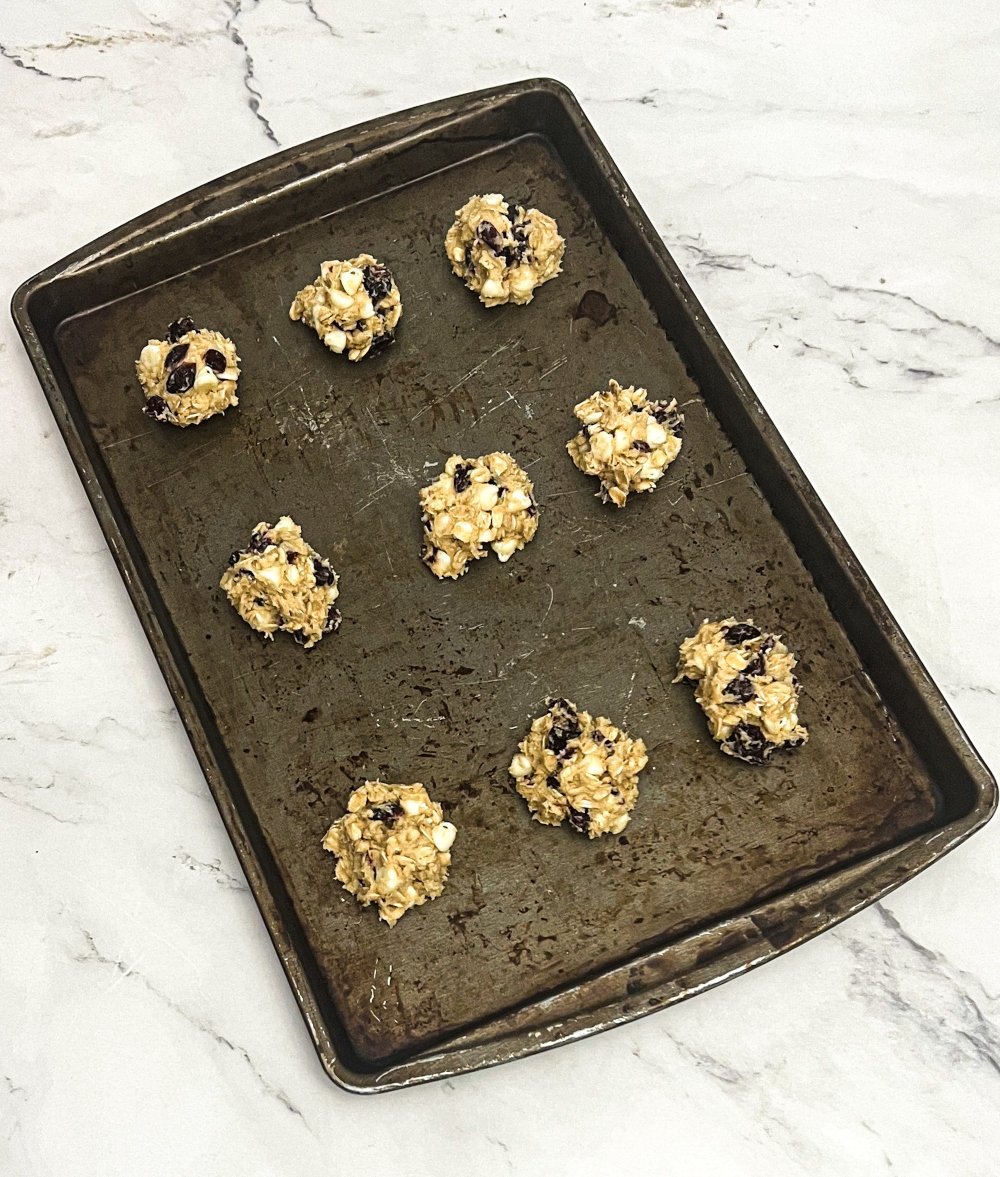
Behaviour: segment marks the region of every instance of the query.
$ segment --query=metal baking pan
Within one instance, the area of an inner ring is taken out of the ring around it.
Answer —
[[[86,247],[27,282],[14,295],[13,315],[188,731],[327,1073],[348,1090],[381,1091],[512,1059],[642,1016],[774,957],[869,903],[929,864],[983,824],[996,806],[996,785],[794,460],[569,91],[540,79],[430,104],[297,146],[176,199]],[[670,685],[679,641],[704,617],[737,613],[779,630],[800,655],[809,745],[756,770],[719,754],[687,688]],[[505,776],[511,753],[548,693],[565,695],[644,738],[651,752],[638,806],[625,834],[593,841],[532,823]],[[340,890],[319,839],[358,781],[423,781],[460,828],[446,893],[389,929]],[[507,564],[482,560],[458,583],[438,583],[420,562],[417,491],[452,451],[475,454],[508,448],[532,474],[542,511],[537,539]],[[286,638],[265,645],[237,618],[216,587],[227,556],[257,522],[290,513],[342,573],[343,630],[307,653]],[[614,375],[684,403],[685,448],[661,487],[616,511],[564,455],[575,402]],[[532,305],[484,310],[451,274],[441,244],[454,209],[473,192],[502,191],[553,213],[568,241],[564,275],[540,289]],[[239,409],[185,432],[142,417],[132,363],[146,339],[182,313],[231,335],[243,359]],[[324,260],[369,250],[394,270],[406,307],[395,346],[355,366],[331,355],[287,313],[291,297]]]

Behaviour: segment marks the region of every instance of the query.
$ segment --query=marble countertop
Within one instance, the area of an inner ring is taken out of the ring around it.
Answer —
[[[203,779],[90,508],[8,317],[0,319],[0,618],[0,1174],[21,1177],[378,1173],[655,1173],[995,1175],[1000,1147],[1000,822],[992,825],[885,901],[765,968],[647,1020],[531,1060],[367,1101],[338,1091],[323,1075]],[[810,477],[988,762],[1000,766],[1000,662],[993,630],[1000,571],[1000,297],[998,10],[985,0],[950,7],[931,0],[717,0],[612,0],[393,5],[384,13],[317,0],[7,0],[0,10],[2,284],[7,295],[32,272],[150,206],[283,146],[432,98],[535,75],[555,75],[573,88]]]

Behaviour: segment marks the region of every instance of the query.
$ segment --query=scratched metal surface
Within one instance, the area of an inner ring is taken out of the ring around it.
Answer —
[[[914,754],[866,683],[856,655],[573,180],[541,138],[500,149],[68,320],[59,333],[60,353],[156,586],[261,829],[359,1066],[399,1058],[750,904],[905,837],[934,817],[934,791]],[[734,612],[781,630],[802,657],[803,717],[814,737],[800,753],[756,770],[724,757],[711,745],[688,688],[670,685],[678,642],[705,616]],[[513,750],[548,693],[562,693],[646,739],[651,754],[634,820],[623,836],[595,841],[532,823],[504,772]],[[425,783],[460,829],[446,894],[389,929],[341,892],[319,840],[356,782],[372,777]],[[420,563],[417,491],[453,451],[473,456],[500,448],[512,451],[534,479],[541,515],[537,538],[507,565],[480,560],[459,583],[438,583]],[[231,611],[216,587],[227,556],[257,522],[289,512],[342,573],[343,629],[307,653],[285,637],[265,645]],[[564,453],[574,403],[613,375],[682,401],[687,422],[684,450],[661,487],[619,511],[601,505]],[[440,246],[452,210],[471,193],[496,190],[527,198],[556,216],[568,240],[565,273],[525,308],[483,309],[450,273]],[[239,410],[188,432],[159,427],[142,418],[131,366],[143,343],[181,313],[232,335],[243,359]],[[290,297],[326,259],[364,250],[385,259],[397,277],[406,307],[396,346],[360,365],[347,365],[286,316]]]

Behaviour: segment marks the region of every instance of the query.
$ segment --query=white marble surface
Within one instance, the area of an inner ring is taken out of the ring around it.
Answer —
[[[993,825],[882,904],[766,968],[656,1017],[539,1058],[417,1090],[366,1100],[342,1094],[324,1078],[153,659],[7,315],[0,320],[0,737],[0,1174],[21,1177],[228,1177],[346,1173],[655,1173],[995,1175],[1000,1151],[1000,824]],[[1000,664],[993,630],[1000,566],[995,538],[1000,506],[1000,263],[999,12],[990,0],[840,0],[674,0],[390,4],[387,16],[322,0],[7,0],[0,8],[1,285],[6,293],[36,269],[150,206],[281,146],[424,100],[535,74],[557,75],[575,90],[773,416],[988,761],[1000,765]]]

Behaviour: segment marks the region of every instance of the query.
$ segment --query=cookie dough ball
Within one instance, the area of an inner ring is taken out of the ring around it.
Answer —
[[[456,219],[445,238],[446,253],[455,272],[488,308],[510,302],[521,305],[531,302],[536,287],[559,275],[566,242],[559,234],[555,220],[538,210],[508,201],[500,193],[472,197],[456,214]]]
[[[342,616],[334,604],[339,594],[337,574],[329,563],[321,557],[303,540],[300,527],[286,515],[273,526],[261,521],[254,529],[246,549],[233,552],[220,583],[230,602],[246,623],[270,640],[278,629],[288,632],[308,650],[327,633],[337,631]]]
[[[486,555],[490,547],[503,563],[532,539],[537,528],[537,511],[531,480],[508,453],[495,452],[470,460],[455,454],[447,460],[443,473],[432,483],[420,491],[424,537],[422,558],[438,578],[458,579],[466,570],[469,562]]]
[[[808,730],[798,722],[798,681],[793,672],[797,660],[777,635],[764,633],[750,620],[739,622],[731,617],[721,621],[704,621],[695,634],[681,644],[676,681],[686,681],[696,686],[695,696],[706,715],[712,738],[720,743],[721,751],[756,766],[765,762],[776,749],[793,749],[808,740]]]
[[[346,353],[349,360],[356,361],[394,341],[394,332],[403,312],[400,293],[389,269],[367,253],[346,261],[331,260],[322,262],[320,276],[296,294],[289,312],[291,320],[300,320],[314,329],[327,348],[338,354]]]
[[[380,917],[391,926],[411,908],[441,895],[451,862],[450,850],[456,836],[456,826],[444,820],[441,805],[432,801],[422,784],[401,785],[368,781],[350,795],[345,816],[334,822],[322,840],[322,846],[336,856],[336,878],[364,907],[376,902]]]
[[[678,412],[676,400],[649,402],[645,388],[622,387],[612,378],[608,390],[597,392],[575,406],[574,414],[585,426],[566,446],[575,465],[584,473],[599,478],[601,485],[598,497],[619,507],[624,506],[630,492],[652,491],[669,465],[680,453],[683,415]]]
[[[535,720],[508,768],[518,793],[526,800],[534,818],[543,824],[558,825],[566,819],[572,828],[592,839],[607,833],[620,833],[626,826],[638,798],[638,776],[647,763],[646,747],[642,739],[633,739],[603,716],[596,719],[570,702],[561,698],[549,701],[547,712]]]
[[[196,425],[238,403],[236,391],[239,374],[239,359],[233,342],[218,332],[196,328],[192,319],[185,317],[170,323],[165,340],[150,339],[136,363],[137,375],[146,399],[143,411],[155,420],[183,427]]]

